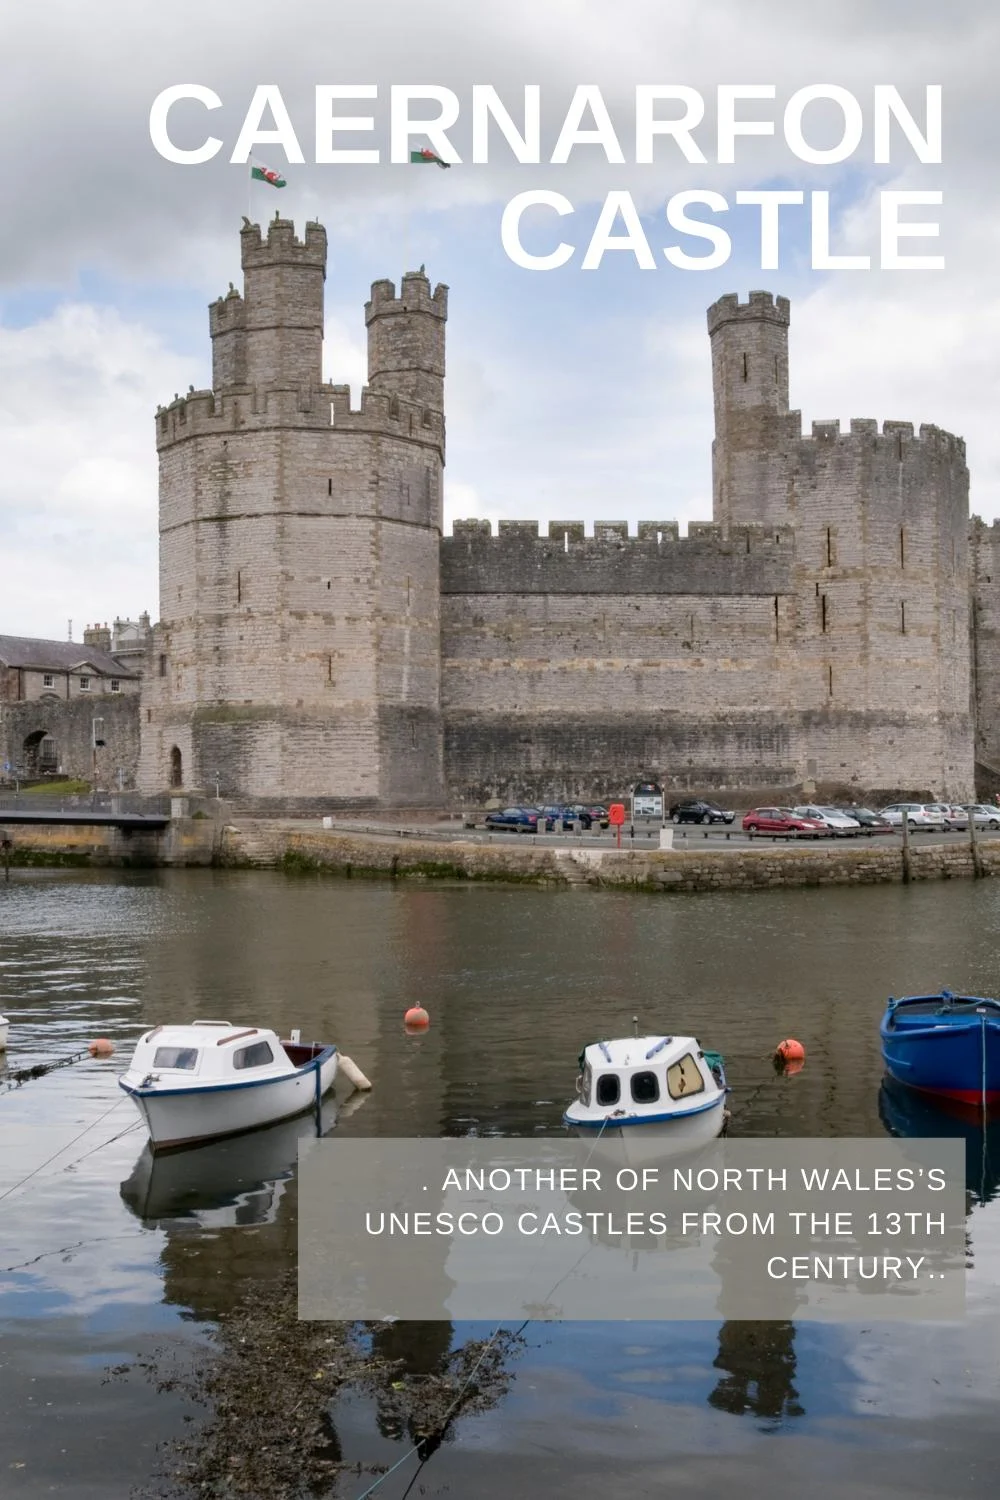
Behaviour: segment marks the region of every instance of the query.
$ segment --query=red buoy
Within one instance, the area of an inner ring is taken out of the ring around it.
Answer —
[[[778,1044],[774,1054],[775,1060],[783,1064],[797,1063],[802,1064],[805,1059],[805,1048],[800,1042],[794,1039],[785,1039]]]
[[[404,1024],[407,1030],[415,1032],[425,1030],[429,1027],[430,1019],[428,1012],[421,1006],[414,1006],[407,1010],[404,1016]]]
[[[100,1057],[110,1057],[114,1052],[114,1047],[112,1042],[105,1038],[99,1038],[88,1043],[87,1050],[90,1056],[95,1058]]]

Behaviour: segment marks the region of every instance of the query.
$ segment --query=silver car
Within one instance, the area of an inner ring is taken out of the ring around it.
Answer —
[[[906,802],[891,805],[880,810],[879,815],[895,827],[901,827],[905,819],[907,825],[911,830],[921,829],[943,831],[946,826],[945,816],[937,804],[922,804]]]
[[[836,808],[816,805],[795,807],[793,811],[797,816],[811,818],[822,823],[831,836],[856,836],[862,831],[858,821]]]
[[[986,804],[975,804],[970,807],[954,805],[950,809],[949,826],[956,829],[968,828],[969,814],[971,810],[975,826],[1000,831],[1000,807]]]

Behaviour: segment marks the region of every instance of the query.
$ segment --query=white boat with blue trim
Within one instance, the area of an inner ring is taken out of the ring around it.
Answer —
[[[235,1026],[225,1021],[197,1021],[188,1025],[167,1025],[154,1028],[140,1038],[128,1069],[118,1084],[134,1102],[146,1124],[153,1151],[236,1135],[287,1119],[317,1106],[336,1080],[339,1057],[337,1046],[301,1042],[295,1032],[291,1041],[283,1041],[271,1030]]]
[[[576,1099],[564,1113],[564,1123],[583,1137],[621,1140],[633,1145],[653,1143],[696,1149],[720,1136],[727,1122],[726,1097],[728,1092],[722,1055],[703,1049],[695,1037],[650,1035],[592,1043],[581,1054]]]

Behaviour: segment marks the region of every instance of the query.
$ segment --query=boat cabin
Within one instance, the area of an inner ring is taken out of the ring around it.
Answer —
[[[139,1038],[125,1079],[129,1084],[140,1087],[156,1079],[180,1088],[187,1084],[194,1088],[222,1083],[253,1082],[263,1078],[286,1075],[309,1062],[323,1049],[321,1045],[278,1040],[277,1034],[270,1030],[242,1027],[223,1021],[196,1021],[187,1025],[165,1025],[154,1028]]]
[[[577,1086],[578,1103],[570,1111],[577,1119],[584,1115],[591,1119],[651,1116],[661,1118],[666,1113],[686,1112],[687,1103],[705,1105],[726,1087],[719,1054],[704,1052],[696,1038],[653,1035],[593,1043],[581,1053],[581,1070]]]

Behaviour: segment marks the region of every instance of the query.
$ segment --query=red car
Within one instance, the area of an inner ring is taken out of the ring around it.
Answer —
[[[824,825],[815,819],[797,815],[787,808],[766,807],[752,810],[746,813],[742,820],[742,828],[751,838],[759,833],[792,837],[824,837],[828,831]]]

